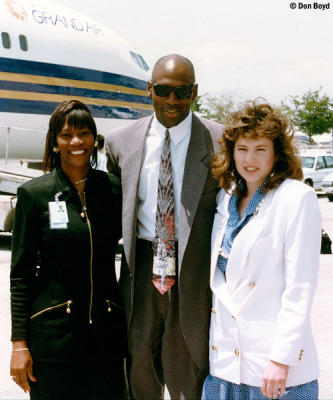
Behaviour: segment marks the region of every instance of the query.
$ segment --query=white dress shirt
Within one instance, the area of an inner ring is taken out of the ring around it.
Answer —
[[[146,137],[143,158],[140,175],[138,197],[139,195],[138,213],[137,236],[147,240],[153,240],[155,237],[155,229],[157,202],[158,183],[159,169],[163,142],[164,142],[166,128],[157,120],[155,114]],[[187,117],[181,123],[174,127],[168,129],[170,134],[170,145],[173,183],[175,206],[175,236],[178,240],[179,212],[180,201],[185,162],[191,132],[192,120],[192,112],[190,111]]]
[[[108,172],[107,167],[107,160],[106,156],[102,151],[98,151],[97,156],[97,162],[96,169],[101,170],[107,172]]]

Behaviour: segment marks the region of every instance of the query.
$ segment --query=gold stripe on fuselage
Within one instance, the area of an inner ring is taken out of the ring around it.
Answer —
[[[80,101],[86,104],[102,106],[131,108],[134,109],[152,110],[152,105],[148,104],[129,102],[87,97],[79,96],[73,96],[57,94],[51,94],[32,92],[16,91],[4,90],[0,90],[0,98],[4,98],[20,100],[41,101],[58,103],[67,100],[75,99]]]
[[[68,87],[89,89],[94,90],[100,90],[113,92],[120,93],[137,95],[142,96],[146,96],[146,91],[139,89],[131,88],[124,86],[88,81],[73,80],[62,78],[50,77],[35,75],[24,74],[20,74],[4,72],[0,72],[0,80],[15,82],[19,82],[39,84]]]

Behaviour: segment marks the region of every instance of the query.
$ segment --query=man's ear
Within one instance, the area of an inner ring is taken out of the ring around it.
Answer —
[[[153,87],[152,87],[153,85],[151,80],[149,80],[147,84],[147,90],[146,88],[147,93],[147,97],[152,98],[152,93]]]
[[[198,84],[195,84],[192,92],[191,101],[195,101],[196,97],[197,99],[198,89]]]

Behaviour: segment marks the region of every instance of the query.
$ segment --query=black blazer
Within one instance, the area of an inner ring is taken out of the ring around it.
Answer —
[[[126,345],[125,340],[126,334],[124,314],[116,279],[114,262],[117,243],[121,235],[121,188],[117,178],[104,172],[90,169],[85,190],[87,215],[84,215],[82,204],[77,192],[59,167],[51,173],[25,183],[18,190],[18,198],[15,215],[12,243],[11,286],[12,340],[27,340],[33,359],[43,361],[59,361],[82,358],[98,353],[111,357],[123,356]],[[69,220],[67,229],[50,229],[49,212],[49,202],[54,200],[58,192],[60,200],[66,202]]]

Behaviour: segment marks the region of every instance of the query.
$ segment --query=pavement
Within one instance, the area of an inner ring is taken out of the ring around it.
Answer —
[[[319,389],[319,400],[333,400],[333,287],[333,254],[322,254],[320,258],[319,276],[318,285],[312,309],[312,324],[314,336],[317,346],[320,366]],[[9,374],[9,366],[11,349],[10,336],[9,288],[10,241],[10,235],[2,234],[0,238],[0,320],[1,327],[0,330],[0,400],[20,400],[29,399],[29,396],[22,391],[15,383],[11,381]],[[323,219],[323,227],[333,241],[333,202],[329,202],[326,197],[319,196],[319,202]],[[166,394],[166,399],[170,397]]]

